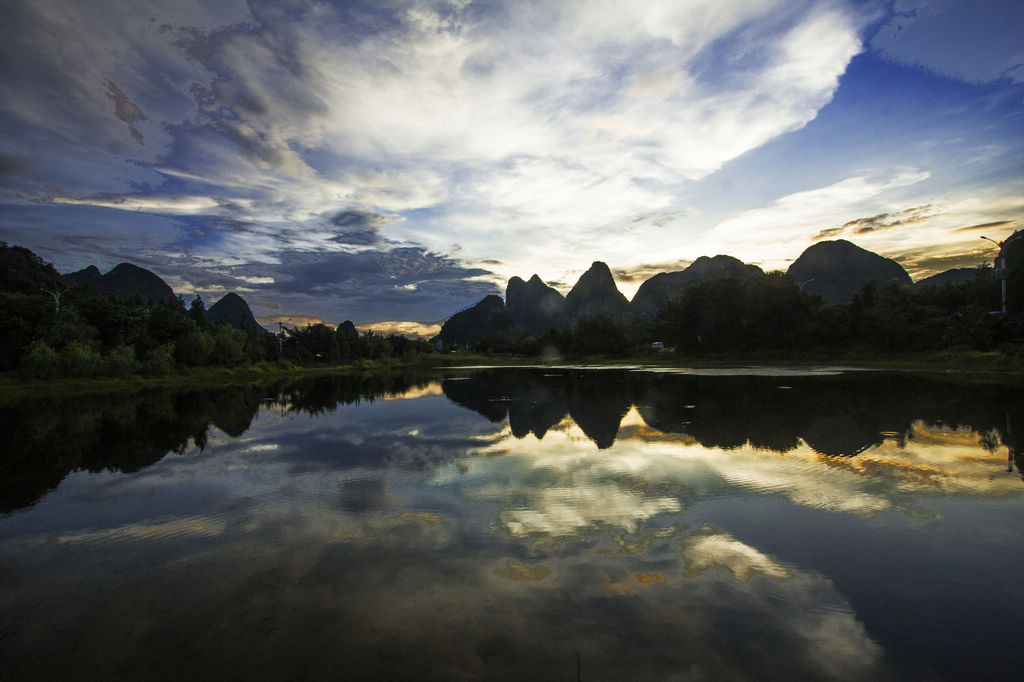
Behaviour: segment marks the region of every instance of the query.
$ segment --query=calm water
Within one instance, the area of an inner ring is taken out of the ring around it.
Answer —
[[[866,372],[685,372],[549,369],[457,371],[431,377],[366,381],[341,377],[231,389],[30,402],[0,408],[0,679],[471,679],[506,680],[1018,679],[1024,623],[1024,483],[1019,472],[1024,393],[1016,386]]]

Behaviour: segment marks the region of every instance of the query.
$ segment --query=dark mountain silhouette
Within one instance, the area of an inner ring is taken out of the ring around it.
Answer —
[[[642,284],[631,303],[617,289],[609,267],[597,260],[565,297],[534,275],[527,282],[516,276],[508,281],[505,303],[494,294],[454,316],[444,325],[440,338],[447,343],[477,343],[480,338],[491,337],[513,340],[524,335],[542,336],[550,330],[570,327],[589,317],[604,317],[615,323],[624,322],[630,315],[644,321],[652,321],[664,306],[694,285],[723,280],[748,280],[763,274],[760,268],[727,255],[701,257],[682,271],[656,274]],[[807,293],[821,295],[826,301],[847,302],[869,281],[873,280],[881,287],[895,280],[900,285],[913,285],[910,277],[899,263],[843,240],[821,242],[811,246],[790,266],[787,275]],[[960,269],[920,281],[921,286],[969,281],[979,275],[977,269]],[[1009,256],[1019,256],[1024,263],[1024,247]],[[1016,270],[1024,272],[1024,264]]]
[[[265,332],[264,328],[257,322],[249,307],[242,297],[231,291],[211,306],[205,313],[206,320],[213,325],[226,324],[237,329],[249,332]]]
[[[138,296],[143,303],[155,303],[161,300],[176,298],[173,290],[159,276],[148,270],[129,263],[121,263],[105,274],[101,275],[95,266],[90,266],[82,270],[66,275],[66,279],[80,286],[90,286],[94,292],[101,294],[109,294],[123,300],[130,300]]]
[[[635,386],[624,372],[593,373],[572,371],[555,374],[531,371],[491,371],[479,372],[459,380],[446,380],[441,384],[445,395],[452,402],[477,412],[493,422],[500,422],[507,418],[513,436],[520,439],[532,432],[539,439],[568,415],[601,450],[613,445],[622,419],[633,403],[630,395]]]
[[[941,286],[947,283],[954,284],[960,284],[973,281],[977,277],[979,272],[978,268],[958,268],[948,270],[914,282],[915,286]],[[987,276],[991,277],[991,270]]]
[[[535,273],[527,283],[518,277],[510,278],[507,286],[505,304],[507,312],[511,315],[517,327],[537,336],[544,335],[549,329],[559,327],[565,314],[566,302],[561,293],[545,284]]]
[[[337,332],[345,336],[352,338],[356,338],[359,336],[358,331],[353,323],[349,320],[346,320],[337,327]]]
[[[821,295],[825,300],[841,302],[849,301],[862,286],[870,280],[874,280],[881,286],[895,280],[901,284],[913,284],[910,277],[899,263],[859,247],[845,240],[819,242],[806,249],[790,267],[788,273],[808,293]]]
[[[95,265],[90,265],[83,269],[63,276],[64,278],[78,286],[88,286],[93,287],[102,280],[103,275]]]
[[[566,297],[566,307],[565,318],[567,323],[574,323],[586,317],[602,316],[617,322],[625,318],[629,312],[629,302],[617,288],[609,268],[604,262],[595,261],[587,272],[583,274]]]
[[[515,328],[511,315],[506,311],[504,302],[498,295],[490,294],[472,307],[455,314],[444,323],[438,336],[445,344],[452,345],[467,343],[474,344],[491,335],[510,336]]]
[[[61,277],[51,264],[44,261],[30,250],[19,246],[9,246],[5,241],[0,241],[0,291],[28,294],[39,294],[41,286],[52,290]]]
[[[758,266],[746,264],[733,257],[725,255],[717,255],[711,258],[703,255],[682,271],[656,274],[642,284],[631,302],[632,312],[642,318],[649,320],[654,318],[659,310],[669,301],[681,295],[685,289],[695,283],[725,278],[744,279],[763,273]]]

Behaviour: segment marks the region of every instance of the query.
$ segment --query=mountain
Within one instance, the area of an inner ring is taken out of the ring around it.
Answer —
[[[338,326],[336,332],[350,338],[358,338],[359,334],[354,324],[349,320],[345,320]]]
[[[65,279],[72,282],[77,286],[89,286],[94,288],[97,283],[101,281],[103,276],[99,270],[95,265],[90,265],[83,269],[63,276]]]
[[[847,302],[864,284],[873,279],[881,286],[893,280],[906,285],[912,284],[911,278],[899,263],[859,247],[846,240],[821,241],[809,247],[790,266],[787,273],[808,293],[821,295],[826,301]]]
[[[499,336],[510,337],[514,329],[514,322],[506,309],[503,301],[499,296],[492,294],[487,296],[475,305],[452,316],[444,323],[438,336],[446,345],[471,344],[479,343],[488,336]]]
[[[566,322],[573,323],[586,317],[603,316],[617,322],[625,318],[629,311],[629,302],[616,286],[609,267],[603,262],[595,261],[587,272],[583,274],[566,297],[565,316]]]
[[[661,308],[669,301],[680,296],[685,289],[698,282],[727,278],[744,279],[763,273],[758,266],[746,264],[733,257],[725,255],[717,255],[711,258],[703,255],[682,271],[656,274],[642,284],[635,295],[631,303],[632,312],[646,320],[653,319]]]
[[[505,303],[506,309],[513,319],[516,326],[536,336],[541,336],[553,327],[557,328],[561,323],[565,312],[566,300],[559,292],[543,282],[535,273],[527,283],[518,277],[512,277],[507,284]]]
[[[918,281],[914,283],[915,287],[930,286],[941,286],[947,283],[955,285],[972,281],[979,276],[979,268],[958,268],[945,271]],[[992,271],[989,269],[989,278],[993,277]]]
[[[175,297],[174,290],[153,272],[129,263],[121,263],[105,274],[101,275],[95,266],[90,266],[82,270],[66,275],[65,278],[80,286],[90,286],[94,292],[101,294],[110,294],[123,300],[130,300],[138,296],[144,304]]]
[[[18,246],[10,246],[4,241],[0,241],[0,291],[39,295],[41,286],[53,290],[61,277],[51,264],[44,261],[29,249]],[[62,290],[66,287],[58,287]]]
[[[205,313],[206,320],[212,325],[227,324],[234,328],[249,332],[265,332],[264,328],[256,321],[249,307],[242,297],[233,292],[227,294],[211,306]]]

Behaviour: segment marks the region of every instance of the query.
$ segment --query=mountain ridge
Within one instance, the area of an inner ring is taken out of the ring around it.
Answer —
[[[602,316],[618,323],[631,317],[648,322],[655,318],[662,307],[694,284],[719,279],[745,279],[765,273],[760,267],[723,254],[712,257],[702,256],[681,271],[657,273],[643,282],[630,302],[619,290],[606,263],[596,260],[564,297],[534,274],[527,282],[515,275],[508,281],[505,301],[493,294],[486,297],[487,315],[477,309],[484,301],[454,314],[445,321],[437,338],[446,343],[473,343],[458,330],[483,323],[485,328],[475,327],[471,335],[475,340],[491,334],[507,334],[513,331],[539,336],[551,329],[574,324],[587,317]],[[825,301],[846,302],[871,279],[882,285],[895,281],[902,285],[914,285],[913,280],[898,262],[862,248],[846,240],[829,240],[810,245],[790,266],[786,273],[807,293],[820,295]],[[938,274],[920,281],[925,286],[945,281],[963,281],[967,275],[961,269]],[[486,328],[487,319],[500,319],[500,328]]]

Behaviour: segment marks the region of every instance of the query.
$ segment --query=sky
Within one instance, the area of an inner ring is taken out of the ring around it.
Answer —
[[[812,243],[839,237],[901,262],[914,279],[992,260],[998,241],[1024,226],[1024,3],[1014,0],[645,0],[476,1],[6,0],[0,7],[0,239],[30,248],[63,272],[130,262],[152,270],[188,298],[198,293],[209,304],[230,290],[241,294],[259,317],[378,323],[436,323],[492,293],[502,294],[509,277],[537,275],[565,293],[593,261],[606,261],[628,298],[653,273],[680,270],[700,256],[727,254],[769,270],[784,269]]]

